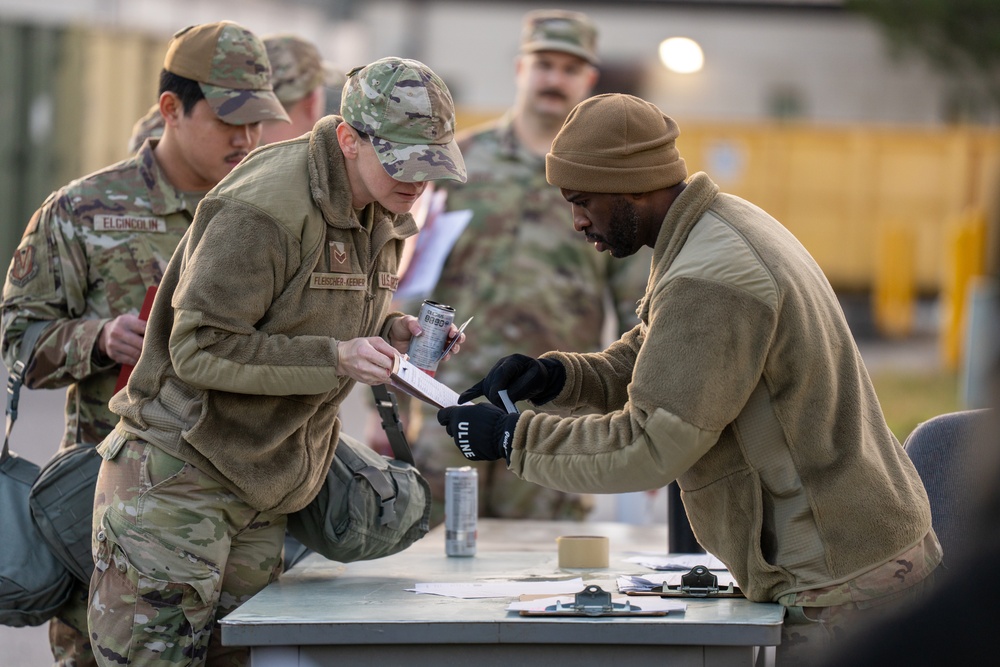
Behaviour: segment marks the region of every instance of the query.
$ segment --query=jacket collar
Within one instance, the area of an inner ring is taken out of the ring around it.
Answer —
[[[689,232],[711,205],[719,191],[718,186],[703,172],[698,172],[689,178],[687,185],[670,206],[661,225],[654,247],[652,262],[658,273],[666,270],[680,251],[687,239]]]
[[[150,209],[155,215],[165,216],[184,211],[188,214],[188,219],[193,219],[194,214],[201,197],[183,193],[175,188],[167,179],[156,159],[153,150],[158,143],[159,139],[151,139],[144,142],[134,158],[138,165],[139,175],[147,189],[145,195],[148,199]]]
[[[687,185],[670,206],[665,216],[655,242],[646,292],[640,301],[636,311],[642,320],[648,321],[649,307],[648,299],[659,281],[665,274],[685,243],[691,230],[709,208],[719,191],[718,187],[704,172],[698,172],[689,178]]]

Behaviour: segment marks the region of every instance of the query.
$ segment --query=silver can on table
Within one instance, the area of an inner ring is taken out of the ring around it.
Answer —
[[[478,507],[478,471],[470,466],[447,468],[445,474],[445,544],[447,556],[467,557],[476,555]]]

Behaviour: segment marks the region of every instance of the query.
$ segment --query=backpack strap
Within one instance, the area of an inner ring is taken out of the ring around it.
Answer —
[[[6,459],[9,454],[9,438],[13,425],[17,418],[20,389],[23,383],[24,372],[33,352],[34,347],[43,330],[51,323],[47,321],[35,321],[26,328],[22,337],[18,358],[9,372],[7,383],[7,397],[5,438],[0,460]]]
[[[381,424],[388,437],[395,459],[414,465],[414,460],[399,418],[397,401],[395,395],[387,390],[387,385],[371,385],[375,400],[375,404],[381,419]]]

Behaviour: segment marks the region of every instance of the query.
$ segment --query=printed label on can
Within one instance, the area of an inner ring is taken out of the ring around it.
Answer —
[[[445,474],[445,543],[447,556],[474,556],[476,552],[478,508],[478,472],[470,466],[447,468]]]
[[[417,319],[424,333],[411,339],[407,352],[410,362],[415,366],[433,376],[437,368],[440,357],[446,346],[449,331],[455,317],[455,311],[452,307],[429,300],[425,300],[422,305]]]

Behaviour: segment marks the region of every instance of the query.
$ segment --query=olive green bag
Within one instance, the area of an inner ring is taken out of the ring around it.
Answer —
[[[77,444],[57,452],[42,468],[29,493],[29,504],[33,520],[49,549],[67,568],[76,579],[85,584],[89,583],[94,567],[91,542],[93,507],[97,480],[102,460],[95,447],[89,444]]]
[[[376,559],[404,550],[428,532],[432,497],[428,482],[412,464],[403,460],[384,457],[359,441],[342,434],[325,482],[316,498],[303,509],[288,516],[287,532],[308,547],[329,559],[341,562]]]
[[[26,361],[42,328],[33,324],[25,334],[21,356],[9,373],[5,439],[0,455],[0,624],[18,627],[39,625],[49,620],[60,606],[69,598],[73,582],[70,572],[47,548],[31,516],[29,508],[29,491],[39,474],[39,466],[9,451],[9,440],[13,425],[17,418],[18,400]]]

